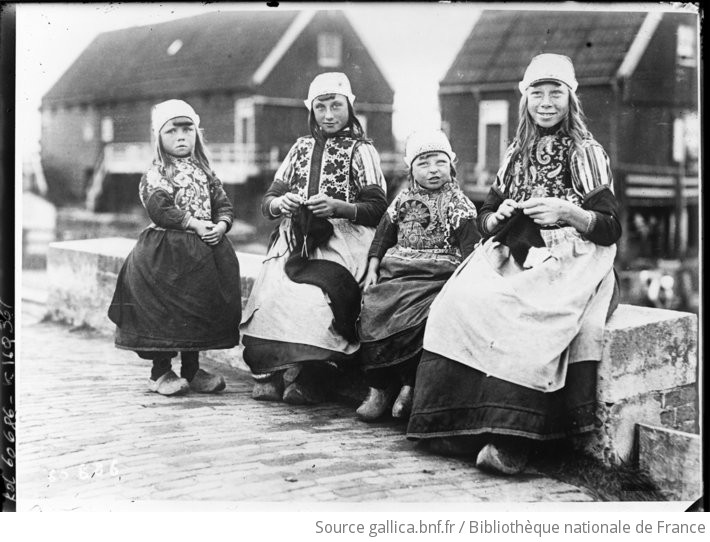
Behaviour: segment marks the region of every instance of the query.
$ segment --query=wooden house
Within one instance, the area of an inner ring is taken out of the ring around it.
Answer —
[[[573,11],[487,11],[483,12],[441,83],[439,91],[443,129],[447,131],[460,161],[459,172],[468,193],[475,201],[482,202],[499,166],[505,148],[513,138],[518,120],[520,96],[517,86],[531,58],[540,53],[561,53],[572,58],[579,83],[578,91],[592,133],[609,154],[615,178],[616,193],[622,203],[625,232],[621,244],[624,257],[657,257],[682,256],[698,247],[698,158],[699,142],[698,95],[698,16],[692,13]],[[655,226],[657,235],[647,235]]]
[[[117,211],[139,204],[136,185],[152,159],[150,107],[168,98],[186,99],[200,115],[214,167],[233,200],[243,200],[245,190],[261,197],[270,177],[297,137],[308,133],[307,111],[303,103],[311,80],[319,73],[339,70],[348,74],[357,97],[355,107],[366,132],[385,156],[395,148],[392,132],[393,90],[345,15],[337,10],[279,11],[221,11],[158,24],[130,28],[99,34],[42,99],[41,159],[52,201],[61,203],[85,201],[90,209]]]

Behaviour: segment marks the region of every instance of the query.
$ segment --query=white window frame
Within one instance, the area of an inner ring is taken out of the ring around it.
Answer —
[[[328,68],[340,67],[342,63],[342,36],[336,33],[330,32],[323,32],[318,35],[317,51],[318,57],[318,66]]]
[[[83,141],[90,142],[94,140],[94,127],[91,120],[86,120],[83,125],[82,132]]]
[[[695,67],[697,59],[696,42],[696,36],[695,29],[692,25],[679,24],[677,31],[676,56],[677,65],[681,66],[690,67]]]
[[[672,155],[673,159],[676,163],[685,164],[689,159],[697,161],[699,158],[699,149],[700,129],[699,118],[696,112],[692,111],[686,111],[681,116],[674,119],[673,128]]]
[[[104,143],[109,143],[113,142],[114,138],[114,127],[113,118],[109,116],[106,116],[101,118],[101,141]]]
[[[486,170],[486,152],[487,144],[486,127],[489,125],[501,125],[501,133],[499,155],[499,159],[501,162],[508,144],[507,140],[509,117],[509,109],[510,103],[506,100],[482,100],[479,104],[478,145],[478,163],[477,168],[481,171]]]

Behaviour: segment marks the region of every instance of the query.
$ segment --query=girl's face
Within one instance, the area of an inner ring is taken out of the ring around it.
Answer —
[[[173,156],[180,157],[186,157],[191,155],[195,147],[196,139],[196,129],[192,120],[187,117],[177,117],[167,122],[160,130],[160,137],[163,148],[165,152]]]
[[[312,104],[312,108],[315,120],[320,129],[326,134],[335,134],[344,128],[347,124],[349,119],[348,102],[345,96],[338,94],[331,94],[317,97]]]
[[[529,113],[536,124],[544,128],[549,128],[554,126],[563,120],[567,116],[569,109],[570,92],[567,85],[551,82],[530,86],[527,90],[527,108]]]
[[[416,157],[412,163],[412,174],[413,178],[418,185],[424,189],[433,190],[440,188],[451,181],[451,163],[448,155],[442,152],[436,151],[422,154]]]

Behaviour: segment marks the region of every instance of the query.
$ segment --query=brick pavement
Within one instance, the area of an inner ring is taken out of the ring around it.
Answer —
[[[216,396],[192,394],[181,398],[166,398],[145,390],[150,365],[131,352],[114,349],[111,339],[90,330],[73,330],[60,324],[38,320],[39,312],[28,307],[23,313],[20,359],[17,376],[19,453],[18,473],[20,509],[110,508],[112,503],[160,501],[267,502],[385,502],[411,503],[434,502],[586,502],[594,500],[588,492],[553,479],[530,468],[521,477],[505,478],[482,473],[469,461],[432,455],[404,438],[404,426],[393,421],[369,425],[356,420],[352,407],[336,404],[302,407],[252,401],[250,397],[251,382],[247,373],[209,361],[202,364],[222,372],[227,380],[227,390]]]

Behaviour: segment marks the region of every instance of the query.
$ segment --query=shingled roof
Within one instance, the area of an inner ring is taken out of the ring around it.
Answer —
[[[517,83],[521,78],[527,65],[532,57],[542,52],[564,54],[572,58],[579,83],[604,80],[611,81],[624,59],[646,16],[640,12],[508,11],[484,10],[441,83],[441,86],[467,84],[483,85],[507,83]]]
[[[253,75],[298,15],[298,11],[221,11],[163,23],[129,28],[99,34],[43,98],[43,105],[60,102],[74,103],[143,98],[164,94],[167,88],[174,95],[209,89],[213,91],[232,90],[249,87]],[[175,55],[168,54],[168,47],[177,47],[176,39],[183,43]]]

